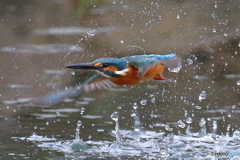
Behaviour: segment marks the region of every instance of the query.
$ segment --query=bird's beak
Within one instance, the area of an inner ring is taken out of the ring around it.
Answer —
[[[99,68],[95,66],[94,66],[92,62],[88,63],[82,63],[69,65],[65,66],[65,68],[78,69],[89,69],[98,70]]]

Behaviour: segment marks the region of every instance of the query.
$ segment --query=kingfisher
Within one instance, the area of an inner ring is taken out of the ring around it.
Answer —
[[[171,68],[172,67],[180,67],[180,58],[175,54],[160,55],[156,54],[150,54],[148,55],[136,55],[125,57],[119,58],[115,58],[109,57],[96,59],[95,61],[87,63],[70,64],[65,67],[71,69],[79,69],[94,70],[97,74],[94,75],[81,84],[77,86],[48,95],[41,97],[37,98],[33,98],[29,101],[33,104],[39,105],[54,105],[62,101],[67,98],[72,98],[76,97],[82,93],[92,91],[98,89],[106,89],[116,87],[118,86],[133,85],[140,83],[149,81],[153,79],[156,80],[166,80],[163,76],[163,72],[165,67]]]

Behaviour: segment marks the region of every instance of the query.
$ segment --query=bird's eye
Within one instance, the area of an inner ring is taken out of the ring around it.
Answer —
[[[105,68],[103,67],[108,67],[109,65],[109,63],[102,63],[102,67]]]

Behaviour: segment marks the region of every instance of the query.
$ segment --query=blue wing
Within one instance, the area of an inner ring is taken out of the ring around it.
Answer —
[[[85,82],[78,86],[70,88],[66,90],[62,90],[55,93],[54,93],[41,97],[32,98],[30,101],[31,104],[39,106],[47,106],[45,107],[51,106],[57,104],[61,102],[65,99],[68,98],[72,98],[76,97],[81,94],[87,92],[98,89],[105,89],[118,86],[118,85],[110,81],[107,77],[103,77],[103,76],[99,74],[95,74],[97,75],[94,75],[85,81]]]
[[[177,67],[175,66],[179,65],[180,61],[176,54],[171,54],[163,55],[152,54],[148,55],[136,55],[127,57],[123,57],[129,61],[129,65],[131,65],[137,68],[138,68],[138,75],[139,77],[143,77],[148,70],[152,68],[158,64],[163,64],[164,66],[171,67]]]

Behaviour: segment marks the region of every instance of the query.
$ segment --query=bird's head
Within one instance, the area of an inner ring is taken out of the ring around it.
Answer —
[[[108,58],[100,58],[92,62],[88,63],[84,63],[74,64],[66,66],[66,68],[77,69],[88,69],[95,70],[101,74],[106,77],[117,77],[124,76],[127,74],[128,70],[127,66],[128,62],[126,59],[122,59],[114,58],[106,57]]]

